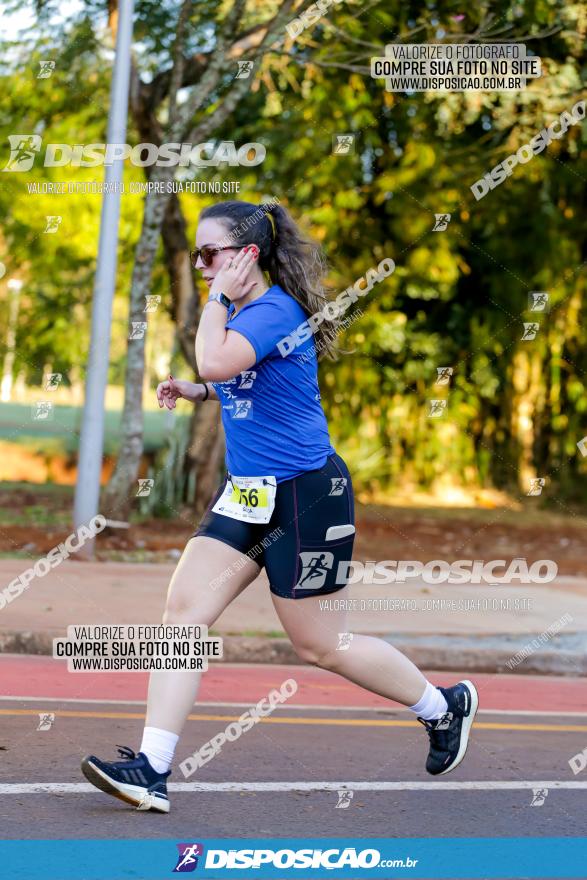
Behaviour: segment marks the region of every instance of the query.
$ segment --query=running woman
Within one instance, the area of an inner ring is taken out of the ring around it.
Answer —
[[[349,586],[336,575],[340,564],[351,561],[355,530],[353,487],[348,468],[331,444],[317,379],[317,354],[332,353],[332,337],[321,324],[292,350],[291,340],[310,315],[320,312],[328,301],[321,281],[326,267],[319,248],[303,238],[286,209],[272,204],[258,206],[242,201],[229,201],[206,208],[200,216],[192,265],[201,271],[210,293],[196,335],[196,357],[202,384],[170,378],[157,386],[158,405],[173,409],[179,397],[194,402],[219,400],[226,439],[226,477],[181,557],[170,583],[163,623],[212,626],[224,610],[265,568],[276,612],[300,659],[341,675],[372,692],[411,708],[430,736],[427,772],[437,775],[452,771],[463,759],[479,699],[474,684],[465,680],[445,689],[433,686],[410,660],[383,639],[349,632],[345,611],[320,611],[320,598],[336,591],[341,599],[348,598]],[[145,728],[138,754],[126,747],[118,749],[122,759],[111,763],[90,755],[81,762],[85,777],[101,790],[145,810],[168,812],[167,780],[178,739],[196,698],[201,673],[183,669],[151,672]],[[345,634],[345,650],[338,650],[340,633]]]

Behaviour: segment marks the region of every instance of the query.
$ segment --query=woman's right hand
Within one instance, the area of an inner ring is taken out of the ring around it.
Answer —
[[[184,380],[176,380],[170,374],[168,379],[160,383],[157,387],[157,398],[161,409],[164,405],[170,410],[175,408],[177,399],[182,398],[194,402],[201,401],[205,395],[205,388],[203,384],[199,383],[194,383]]]

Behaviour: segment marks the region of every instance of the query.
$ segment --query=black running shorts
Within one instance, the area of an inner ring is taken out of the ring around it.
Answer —
[[[225,482],[221,485],[194,535],[214,538],[247,555],[266,570],[272,592],[282,597],[295,599],[335,592],[346,585],[354,540],[354,499],[351,477],[343,459],[336,453],[328,458],[324,466],[278,484],[273,513],[268,524],[248,523],[211,511],[225,488]]]

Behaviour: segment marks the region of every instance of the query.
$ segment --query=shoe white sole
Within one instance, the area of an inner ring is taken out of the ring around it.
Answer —
[[[87,759],[83,759],[81,766],[82,772],[88,781],[102,791],[136,807],[140,810],[152,810],[164,813],[169,813],[170,807],[169,801],[151,794],[143,787],[112,780],[98,767]]]
[[[458,753],[456,758],[452,764],[438,775],[443,775],[452,771],[460,764],[465,756],[467,749],[470,731],[478,708],[479,702],[478,693],[473,683],[468,680],[463,680],[457,683],[466,686],[471,694],[471,705],[469,715],[463,718],[461,733],[461,739]]]

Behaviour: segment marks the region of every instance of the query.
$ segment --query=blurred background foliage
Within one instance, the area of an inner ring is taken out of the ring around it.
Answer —
[[[487,488],[525,495],[534,477],[545,477],[558,504],[587,502],[586,462],[576,445],[587,433],[585,259],[585,123],[574,126],[482,199],[476,202],[468,187],[584,96],[586,6],[561,2],[488,2],[463,6],[455,2],[348,2],[334,6],[298,39],[266,54],[255,68],[250,89],[217,135],[219,140],[263,142],[268,156],[257,168],[197,169],[198,180],[239,180],[241,198],[257,202],[275,195],[322,245],[330,261],[329,284],[334,292],[344,289],[387,256],[396,262],[396,271],[359,302],[362,313],[341,336],[339,361],[320,363],[321,390],[334,444],[346,459],[363,497],[389,498],[401,490],[476,493]],[[9,278],[22,279],[13,369],[23,388],[41,390],[46,371],[62,372],[66,389],[83,383],[100,215],[100,195],[28,194],[30,182],[101,180],[102,168],[35,168],[28,174],[0,174],[0,257],[7,270],[0,282],[0,324],[9,325]],[[30,28],[0,39],[2,94],[0,141],[7,159],[9,133],[37,133],[48,143],[104,143],[112,51],[107,22],[115,6],[86,0],[64,18],[55,2],[30,5]],[[520,42],[542,59],[543,76],[518,93],[390,93],[368,73],[370,57],[383,54],[384,44],[400,39],[416,42],[469,39]],[[114,388],[123,382],[126,349],[128,298],[134,248],[140,232],[143,196],[122,197],[117,281],[109,379]],[[162,307],[149,317],[146,406],[155,407],[154,389],[171,365],[178,376],[193,377],[176,346],[166,270],[158,259],[150,292],[161,295]],[[145,83],[169,67],[178,4],[137,0],[134,57]],[[188,54],[211,50],[229,3],[195,3],[189,29]],[[219,196],[183,194],[180,202],[193,241],[199,210]],[[551,298],[548,313],[529,312],[529,292],[546,290]],[[248,3],[247,24],[251,27],[277,2]],[[334,154],[333,136],[354,134],[351,154]],[[430,399],[447,398],[446,412],[438,419],[428,417]],[[523,323],[535,320],[541,325],[534,341],[522,341]],[[52,77],[37,80],[40,60],[56,61]],[[47,215],[63,216],[57,234],[43,233]],[[440,366],[454,369],[449,387],[435,385]],[[145,179],[143,170],[126,163],[125,182]],[[447,230],[433,233],[436,214],[451,214]],[[141,142],[131,120],[127,142]],[[175,438],[172,471],[184,441]],[[0,337],[0,363],[8,350]]]

